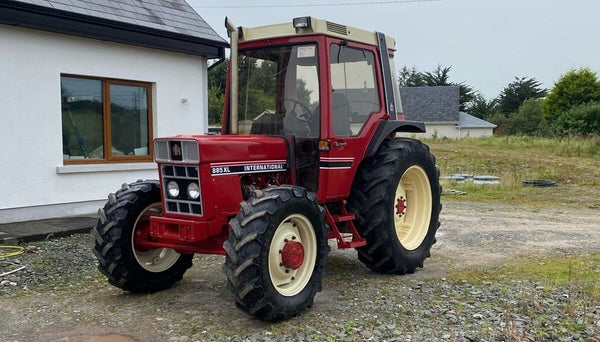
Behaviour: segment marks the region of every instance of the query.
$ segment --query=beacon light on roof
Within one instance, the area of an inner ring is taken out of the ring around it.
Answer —
[[[299,17],[293,19],[293,24],[294,28],[299,29],[311,29],[311,18],[309,17]]]

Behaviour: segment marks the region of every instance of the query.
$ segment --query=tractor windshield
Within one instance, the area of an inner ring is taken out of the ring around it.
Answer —
[[[239,73],[239,101],[238,114],[239,118],[238,129],[239,134],[267,134],[302,137],[318,137],[319,129],[319,86],[317,48],[315,44],[272,47],[240,51],[238,63]]]

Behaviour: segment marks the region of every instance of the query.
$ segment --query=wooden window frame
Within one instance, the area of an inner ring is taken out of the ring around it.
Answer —
[[[125,163],[140,162],[152,162],[154,153],[153,134],[153,102],[152,83],[147,82],[97,77],[69,74],[61,74],[60,77],[65,77],[85,79],[101,81],[102,97],[103,133],[103,140],[104,158],[100,159],[77,159],[75,160],[63,159],[63,165],[69,165],[92,164]],[[147,119],[148,125],[148,155],[138,156],[133,155],[117,156],[112,156],[112,145],[111,108],[110,85],[120,85],[142,87],[147,89],[147,99],[148,115]]]

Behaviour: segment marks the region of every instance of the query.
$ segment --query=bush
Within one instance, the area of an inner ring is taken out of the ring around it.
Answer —
[[[592,135],[600,135],[600,102],[594,102],[573,107],[558,117],[554,122],[552,126],[555,133],[560,136],[571,135],[581,135],[585,136]]]
[[[504,134],[516,135],[545,136],[549,135],[549,128],[542,114],[541,101],[536,99],[526,99],[519,108],[517,112],[510,117],[505,123],[503,131]]]
[[[508,119],[505,114],[497,112],[488,117],[487,120],[488,121],[492,123],[497,125],[497,128],[494,129],[494,134],[511,134],[506,132],[506,127],[508,120]]]

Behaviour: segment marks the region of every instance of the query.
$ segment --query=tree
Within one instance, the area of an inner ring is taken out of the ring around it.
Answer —
[[[572,70],[561,76],[549,93],[544,102],[542,108],[544,116],[549,122],[552,122],[573,107],[587,103],[600,101],[600,82],[598,81],[596,73],[588,68],[584,68],[576,70]]]
[[[523,77],[521,78],[515,77],[515,81],[511,82],[503,89],[498,98],[498,107],[501,112],[508,116],[517,112],[526,99],[535,99],[544,97],[548,91],[541,87],[541,83],[533,78],[527,78]]]
[[[459,102],[459,107],[461,111],[465,111],[469,107],[469,103],[474,99],[475,93],[472,87],[468,86],[463,82],[460,83],[450,82],[449,74],[452,67],[444,67],[438,64],[438,66],[432,72],[418,72],[415,67],[409,70],[406,66],[402,68],[399,74],[399,83],[401,87],[430,86],[458,86],[460,95]]]
[[[207,77],[208,75],[208,85],[215,87],[224,93],[227,79],[227,75],[228,59],[221,62],[216,62],[219,64],[214,64],[209,67]]]
[[[224,93],[220,91],[218,87],[213,85],[214,86],[209,85],[208,90],[208,119],[209,125],[217,125],[221,123],[221,120],[224,102]]]
[[[471,103],[474,99],[476,94],[474,90],[471,86],[466,85],[463,81],[459,83],[452,84],[455,85],[459,86],[459,107],[460,111],[466,111],[468,107],[470,107]]]
[[[208,119],[209,125],[216,125],[221,123],[222,112],[224,103],[224,97],[227,75],[227,71],[228,59],[219,64],[209,67],[208,74]]]
[[[416,67],[413,66],[412,69],[408,69],[405,65],[400,71],[398,81],[400,87],[411,87],[424,86],[426,85],[423,79],[423,76],[421,72],[417,71]]]
[[[445,68],[438,64],[435,70],[431,72],[427,72],[421,73],[426,86],[444,86],[455,85],[449,81],[449,73],[451,69],[451,66]]]
[[[474,96],[473,100],[470,103],[468,109],[467,107],[467,112],[472,115],[482,119],[486,119],[490,117],[497,112],[498,104],[497,99],[486,100],[482,94],[478,92]]]

